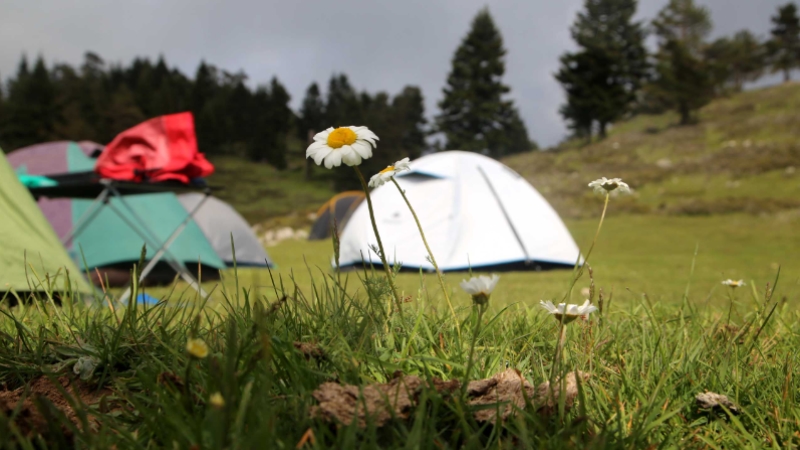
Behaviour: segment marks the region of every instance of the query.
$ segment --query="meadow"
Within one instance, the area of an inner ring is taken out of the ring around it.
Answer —
[[[408,299],[401,310],[386,307],[389,293],[382,270],[336,274],[329,269],[331,243],[288,241],[270,249],[281,266],[270,274],[230,270],[205,303],[184,286],[149,293],[165,298],[155,307],[88,305],[67,299],[60,308],[45,296],[41,302],[4,310],[0,330],[0,433],[7,448],[328,448],[519,448],[791,448],[800,445],[797,373],[800,332],[797,323],[797,216],[789,215],[768,218],[740,215],[693,217],[613,216],[613,203],[591,261],[595,286],[591,297],[603,310],[566,326],[562,364],[555,364],[560,324],[537,305],[540,299],[562,300],[570,284],[571,271],[503,273],[484,315],[457,286],[462,274],[446,275],[456,316],[443,303],[440,288],[431,274],[399,274],[398,285]],[[580,245],[589,245],[597,223],[587,219],[568,222]],[[699,409],[695,396],[708,390],[727,396],[731,402],[715,408]],[[586,273],[573,288],[572,301],[580,304],[589,281]],[[719,283],[724,278],[744,278],[749,286],[734,290]],[[209,353],[186,348],[191,339],[202,339]],[[556,382],[552,401],[541,395],[549,379]],[[518,396],[500,394],[510,382]],[[566,385],[553,378],[553,371],[562,374]]]
[[[330,268],[333,242],[285,241],[267,250],[279,266],[271,272],[239,269],[225,271],[221,282],[204,284],[211,297],[202,299],[184,284],[143,290],[162,300],[155,306],[120,305],[98,291],[93,302],[62,293],[60,307],[51,291],[32,303],[0,309],[0,448],[433,448],[800,448],[799,323],[800,211],[791,201],[798,186],[787,164],[796,148],[790,140],[796,85],[791,92],[767,90],[713,103],[703,112],[705,120],[695,127],[670,128],[670,117],[644,117],[616,127],[604,143],[520,156],[504,161],[532,182],[556,206],[584,254],[592,243],[603,202],[585,184],[600,175],[625,177],[635,189],[635,196],[613,198],[586,272],[573,284],[573,271],[503,273],[484,310],[458,287],[465,274],[445,274],[451,310],[433,273],[396,275],[402,304],[396,305],[382,269],[337,273]],[[265,193],[246,200],[247,191],[229,190],[231,202],[253,202],[245,216],[298,223],[328,189],[323,181],[301,186],[299,171],[282,173],[281,200],[263,208]],[[540,299],[580,304],[587,298],[600,309],[582,319],[561,322],[539,305]],[[760,116],[776,127],[754,147],[730,146],[726,142],[745,139],[749,124]],[[723,147],[728,156],[717,171],[700,165]],[[256,175],[236,177],[235,161],[217,176],[256,180]],[[746,287],[730,288],[721,281],[744,279]],[[732,125],[735,114],[749,114],[736,128]],[[669,142],[683,143],[680,148],[661,150]],[[670,164],[657,164],[669,150]],[[700,397],[709,391],[726,397]]]

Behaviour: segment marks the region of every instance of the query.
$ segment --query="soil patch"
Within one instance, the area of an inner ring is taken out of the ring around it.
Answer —
[[[29,437],[39,434],[46,434],[53,429],[52,424],[48,423],[49,418],[40,410],[39,404],[43,399],[50,403],[78,428],[82,427],[81,419],[71,404],[80,405],[94,405],[100,402],[102,397],[111,393],[109,389],[96,390],[81,382],[71,380],[69,376],[64,375],[54,379],[44,376],[39,377],[27,385],[13,390],[0,390],[0,410],[6,417],[13,418],[13,422],[22,435]],[[72,436],[72,430],[61,424],[60,429],[64,436],[68,438]],[[97,423],[95,418],[89,413],[88,418],[90,427],[96,427]],[[68,397],[61,392],[67,392]]]

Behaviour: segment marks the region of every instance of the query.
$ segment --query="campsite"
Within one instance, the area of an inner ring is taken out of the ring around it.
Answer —
[[[24,3],[0,7],[0,26],[17,53],[0,55],[0,448],[175,449],[324,448],[632,448],[800,448],[800,124],[800,14],[793,2],[756,7],[742,0],[670,0],[578,0],[561,4],[420,4],[412,17],[418,32],[394,34],[409,5],[354,3],[356,10],[341,14],[345,4],[253,5],[237,0],[223,7],[198,3],[191,9],[139,4],[134,8],[83,6],[99,25],[78,29],[42,26],[42,13]],[[124,12],[130,24],[153,33],[134,42],[99,24]],[[361,28],[325,36],[307,20],[358,18]],[[212,17],[219,20],[213,45],[193,29]],[[48,23],[61,24],[71,16],[56,7]],[[24,42],[35,33],[43,50]]]

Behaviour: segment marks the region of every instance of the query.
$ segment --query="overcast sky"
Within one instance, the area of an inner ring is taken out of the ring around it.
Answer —
[[[505,80],[533,139],[545,146],[555,144],[565,135],[565,127],[557,111],[564,95],[552,75],[557,69],[559,55],[573,46],[568,30],[583,0],[526,0],[504,1],[466,0],[224,0],[131,0],[127,1],[89,0],[3,0],[0,4],[0,75],[4,80],[15,71],[21,54],[45,56],[47,63],[60,62],[79,64],[86,50],[95,51],[107,61],[129,63],[135,56],[165,57],[168,62],[192,77],[201,58],[229,71],[245,70],[253,84],[264,83],[276,74],[292,93],[292,107],[297,107],[308,85],[315,80],[324,87],[332,73],[345,72],[358,90],[397,92],[407,83],[422,87],[428,116],[435,114],[454,50],[468,30],[471,19],[482,6],[488,5],[504,38],[508,53]],[[697,0],[711,9],[715,36],[747,28],[760,35],[768,35],[770,17],[784,0]],[[668,0],[641,0],[639,17],[651,19]]]

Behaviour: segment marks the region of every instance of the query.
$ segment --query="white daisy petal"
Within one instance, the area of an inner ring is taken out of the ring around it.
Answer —
[[[323,161],[325,157],[329,155],[333,150],[326,146],[318,151],[313,155],[314,162],[318,165],[322,164]]]
[[[357,130],[353,130],[357,135],[359,139],[366,139],[379,140],[378,136],[373,132],[365,127],[360,128],[362,129]]]
[[[499,280],[499,276],[494,273],[491,277],[484,275],[477,277],[473,277],[468,280],[462,280],[460,285],[463,290],[469,294],[474,296],[479,294],[490,295],[496,286]]]
[[[333,150],[325,159],[325,167],[329,169],[334,167],[341,165],[342,159],[342,152],[337,150]]]
[[[376,174],[371,177],[369,183],[367,184],[371,187],[377,187],[383,184],[383,182],[381,182],[381,174]]]
[[[605,177],[601,177],[601,178],[593,181],[588,184],[588,186],[598,193],[607,194],[619,192],[624,193],[630,193],[631,191],[629,185],[625,183],[619,178],[608,179]]]
[[[582,305],[559,303],[556,307],[551,301],[540,301],[540,306],[547,310],[549,314],[553,315],[560,323],[563,316],[563,323],[566,324],[571,322],[579,317],[585,317],[598,309],[587,300]]]
[[[315,135],[313,139],[316,141],[326,141],[328,137],[330,134],[334,129],[332,127],[315,134]]]
[[[342,160],[346,165],[351,166],[355,166],[360,164],[362,160],[361,156],[356,152],[350,149],[350,151],[344,154]]]
[[[410,162],[408,157],[406,157],[399,161],[394,164],[395,172],[405,171],[410,169]]]
[[[316,141],[309,145],[309,146],[306,151],[306,157],[313,156],[317,152],[323,149],[327,149],[330,150],[324,142],[323,142]]]
[[[369,144],[363,141],[356,141],[351,147],[363,158],[367,159],[372,156],[372,149]]]

